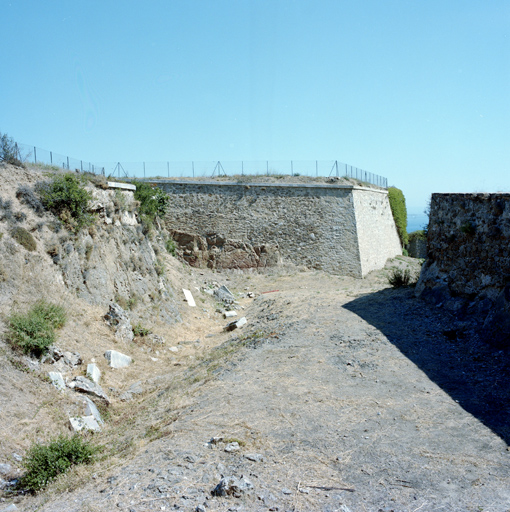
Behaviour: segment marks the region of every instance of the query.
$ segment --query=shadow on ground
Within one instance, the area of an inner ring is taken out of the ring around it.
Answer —
[[[354,313],[381,331],[400,351],[467,411],[481,421],[510,445],[510,353],[493,348],[482,342],[474,332],[463,330],[461,324],[445,312],[414,297],[412,289],[386,289],[378,292],[362,296],[346,304],[344,308]]]

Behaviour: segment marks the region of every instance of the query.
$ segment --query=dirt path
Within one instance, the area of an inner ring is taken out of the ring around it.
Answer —
[[[315,272],[276,277],[239,275],[232,278],[230,287],[240,290],[249,287],[260,294],[244,310],[249,324],[238,333],[217,335],[216,342],[227,342],[203,360],[187,375],[188,391],[182,390],[177,420],[170,404],[176,399],[174,387],[161,390],[152,418],[162,426],[161,436],[128,462],[105,473],[98,473],[80,488],[70,493],[52,494],[19,504],[26,510],[63,511],[124,511],[141,512],[152,510],[273,511],[497,511],[510,511],[510,417],[509,413],[510,375],[507,355],[478,345],[468,326],[457,324],[437,309],[415,300],[410,289],[390,290],[381,272],[361,281]],[[234,476],[247,487],[234,496],[211,496],[211,490],[226,476]],[[239,450],[230,452],[224,450],[232,441],[240,444]]]

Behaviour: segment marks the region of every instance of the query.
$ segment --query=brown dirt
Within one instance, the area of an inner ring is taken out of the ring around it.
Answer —
[[[104,511],[195,510],[200,505],[214,511],[438,511],[510,511],[509,393],[510,374],[507,354],[479,344],[475,334],[442,311],[415,299],[411,288],[392,290],[387,283],[387,270],[375,272],[361,280],[315,272],[249,274],[186,270],[184,274],[175,267],[174,285],[184,284],[195,293],[197,309],[181,304],[182,326],[161,333],[175,344],[200,339],[198,343],[183,343],[177,355],[165,353],[155,365],[140,351],[129,379],[144,377],[145,396],[126,404],[116,403],[104,433],[95,440],[117,446],[109,458],[65,476],[38,497],[17,497],[20,510],[69,511]],[[255,291],[256,299],[240,298],[248,324],[241,330],[226,334],[214,300],[194,289],[215,280],[237,292]],[[248,477],[254,489],[238,497],[212,497],[211,492],[222,476]],[[238,452],[225,453],[226,442],[236,440],[241,444]],[[388,265],[417,266],[416,260],[399,258]],[[264,458],[255,463],[244,456],[255,452]],[[214,437],[224,438],[215,444],[208,443]]]

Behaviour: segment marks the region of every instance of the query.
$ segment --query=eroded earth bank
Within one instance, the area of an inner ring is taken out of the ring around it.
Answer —
[[[247,324],[239,334],[222,334],[211,327],[212,338],[203,337],[200,342],[228,343],[185,371],[180,386],[175,375],[164,377],[157,395],[152,395],[150,422],[158,427],[157,438],[131,457],[104,471],[100,464],[88,469],[84,483],[70,492],[55,490],[21,505],[27,510],[66,511],[230,510],[361,511],[473,510],[504,511],[510,502],[510,463],[508,417],[508,368],[505,354],[479,345],[465,333],[462,339],[452,339],[455,325],[451,318],[415,299],[411,290],[389,290],[383,272],[373,274],[363,281],[315,272],[280,276],[232,275],[227,283],[233,290],[251,289],[257,298],[245,300]],[[235,477],[224,488],[234,495],[212,496],[212,491],[224,477]],[[203,273],[195,276],[198,284],[211,278]]]

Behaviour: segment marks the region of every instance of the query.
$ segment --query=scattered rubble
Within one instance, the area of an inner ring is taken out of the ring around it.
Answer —
[[[129,315],[116,303],[114,302],[109,305],[109,312],[104,317],[107,324],[115,330],[115,337],[124,341],[132,341],[134,337],[133,329],[130,320]]]

